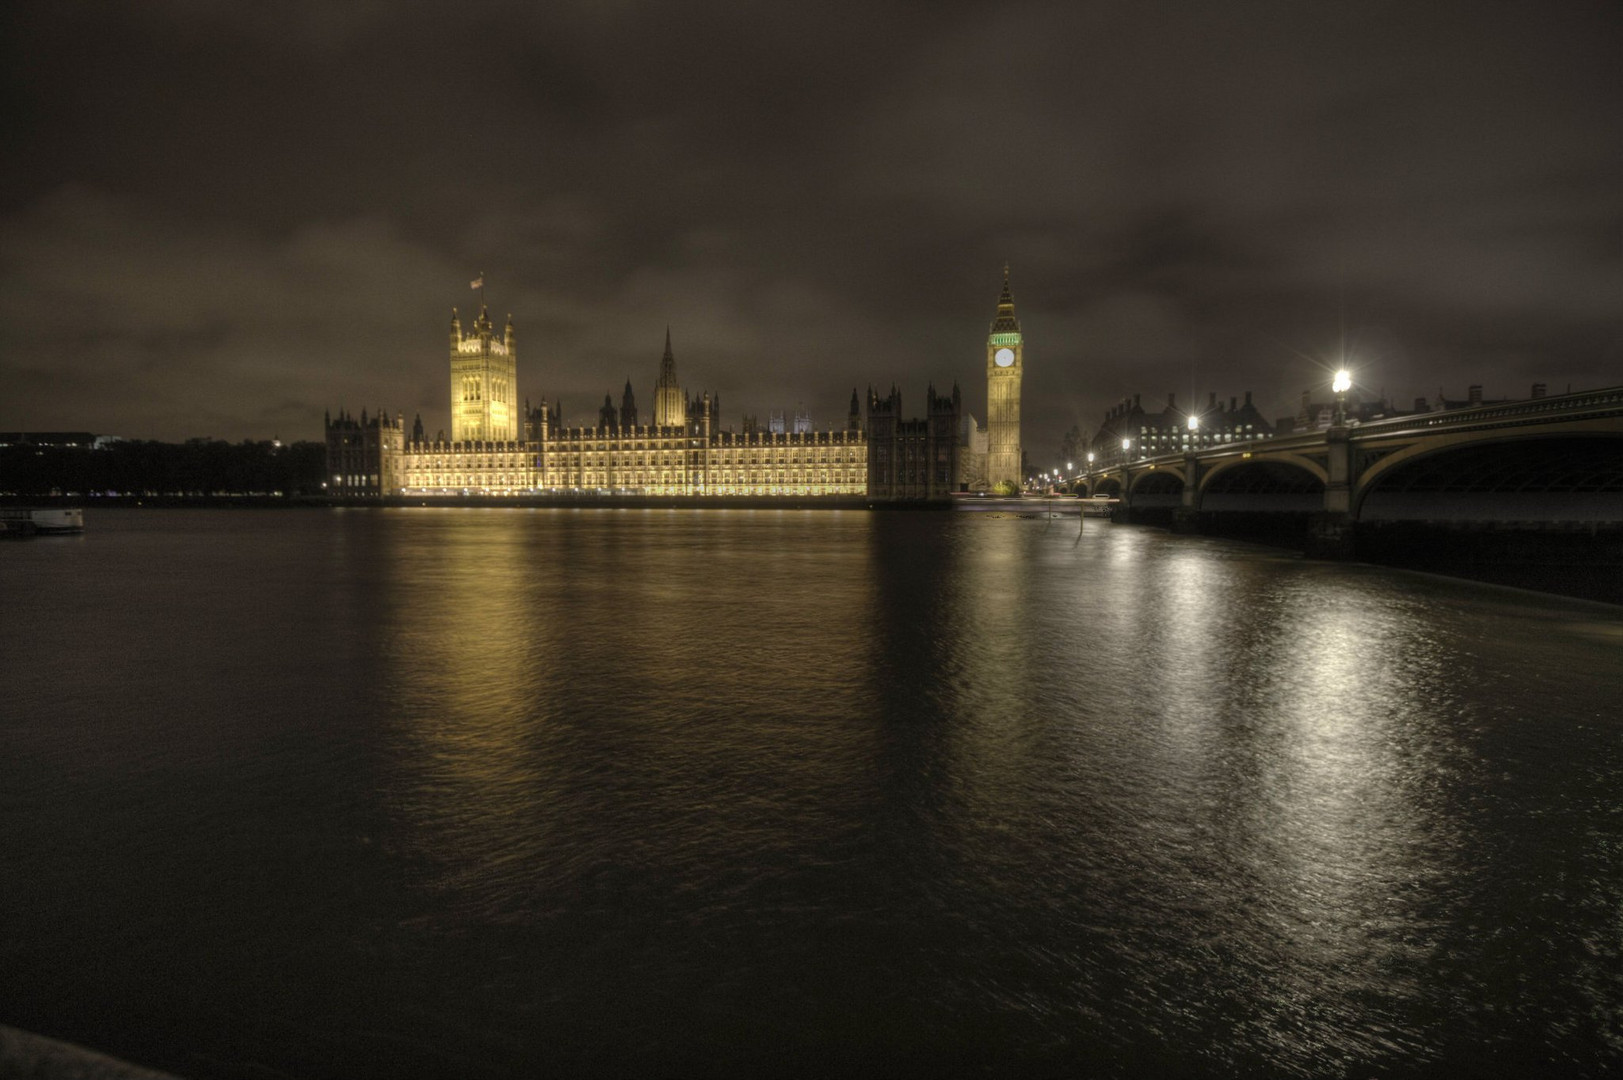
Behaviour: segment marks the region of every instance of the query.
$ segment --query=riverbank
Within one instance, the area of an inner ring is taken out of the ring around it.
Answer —
[[[856,495],[822,496],[703,496],[573,493],[552,493],[514,496],[466,495],[432,495],[353,497],[239,494],[231,495],[124,495],[0,496],[0,505],[21,505],[45,507],[176,509],[242,509],[425,507],[466,508],[747,509],[798,510],[944,510],[953,507],[951,500],[892,500]]]
[[[37,1080],[177,1080],[173,1075],[137,1066],[79,1046],[0,1024],[0,1075],[33,1078]]]

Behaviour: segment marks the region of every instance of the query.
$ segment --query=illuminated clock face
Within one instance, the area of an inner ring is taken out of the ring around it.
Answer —
[[[1014,361],[1014,352],[1010,349],[1005,347],[997,350],[994,356],[994,359],[997,366],[1006,368],[1012,365]]]

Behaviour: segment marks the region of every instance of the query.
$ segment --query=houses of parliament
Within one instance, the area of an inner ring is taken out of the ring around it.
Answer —
[[[520,402],[517,392],[517,335],[510,315],[499,333],[484,306],[466,329],[454,308],[448,335],[451,437],[426,438],[420,415],[408,434],[402,414],[327,415],[325,426],[330,492],[342,496],[536,496],[589,493],[665,496],[864,496],[879,500],[932,500],[1020,481],[1019,409],[1024,347],[1005,269],[1002,293],[987,342],[988,418],[983,428],[964,412],[956,383],[948,395],[927,389],[923,418],[904,418],[899,390],[882,395],[870,388],[864,403],[853,389],[844,423],[817,431],[803,414],[789,424],[776,415],[764,429],[747,416],[738,431],[722,427],[720,397],[706,393],[690,398],[678,379],[669,329],[655,382],[651,417],[640,414],[629,379],[617,407],[607,394],[592,426],[566,426],[559,404]]]

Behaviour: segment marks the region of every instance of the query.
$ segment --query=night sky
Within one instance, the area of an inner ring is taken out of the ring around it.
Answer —
[[[984,341],[1007,260],[1027,340],[1024,442],[1035,466],[1051,464],[1068,425],[1094,430],[1113,400],[1253,392],[1266,416],[1293,414],[1304,389],[1325,389],[1343,340],[1362,393],[1461,397],[1477,381],[1491,399],[1623,383],[1623,8],[1614,1],[1532,3],[1309,2],[974,4],[386,3],[12,2],[0,14],[6,147],[0,191],[0,429],[83,429],[138,438],[319,439],[324,409],[420,411],[430,432],[449,426],[445,339],[451,308],[477,305],[468,281],[483,271],[493,312],[518,325],[520,396],[563,400],[566,422],[585,425],[629,376],[646,415],[668,323],[685,387],[721,393],[724,423],[802,405],[820,426],[842,420],[852,387],[899,384],[909,413],[921,412],[925,386],[961,382],[968,411],[985,419]]]

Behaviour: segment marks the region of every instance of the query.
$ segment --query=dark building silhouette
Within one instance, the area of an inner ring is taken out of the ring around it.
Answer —
[[[932,385],[927,389],[926,416],[922,419],[903,419],[901,393],[893,386],[888,397],[881,398],[870,387],[867,416],[868,492],[873,497],[895,499],[947,499],[958,486],[959,470],[961,395],[955,383],[951,395],[937,395]]]

